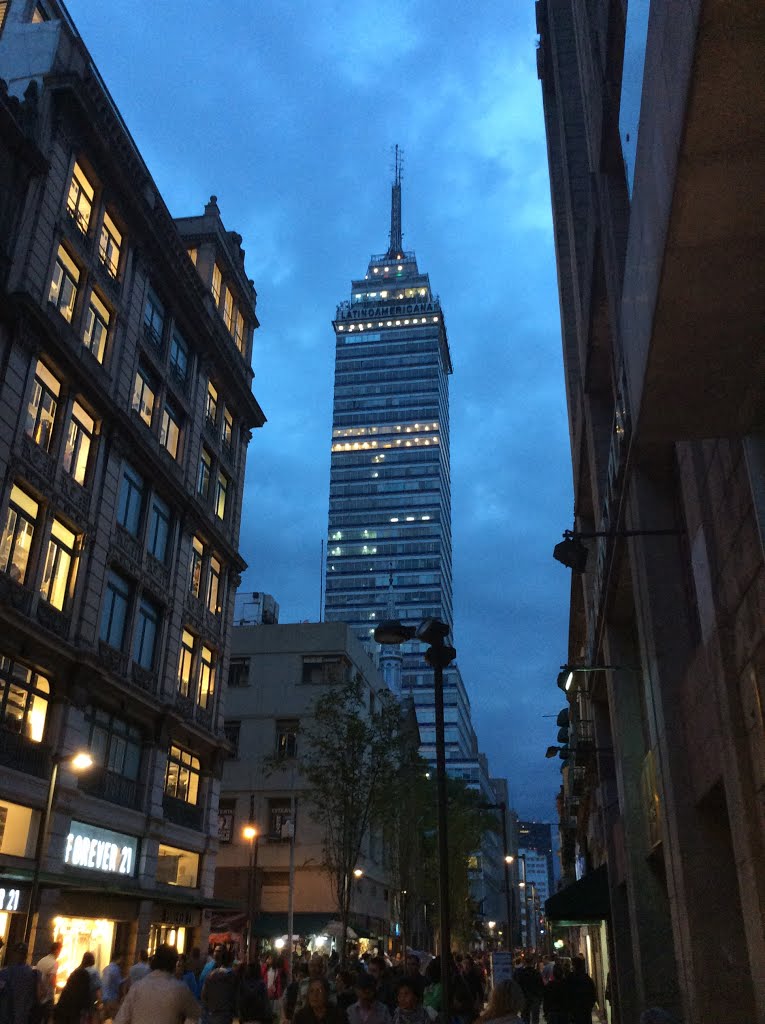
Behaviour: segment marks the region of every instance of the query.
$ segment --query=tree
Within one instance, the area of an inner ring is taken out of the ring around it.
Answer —
[[[393,695],[386,690],[373,691],[360,674],[331,687],[318,695],[311,709],[311,723],[303,732],[306,738],[298,767],[306,783],[311,816],[324,830],[324,866],[330,876],[344,937],[347,933],[350,912],[351,886],[364,838],[370,827],[382,823],[387,806],[387,788],[398,767],[401,735],[401,710]],[[343,940],[342,952],[345,960],[346,944]]]

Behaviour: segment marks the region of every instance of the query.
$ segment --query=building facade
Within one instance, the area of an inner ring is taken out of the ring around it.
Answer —
[[[751,5],[705,0],[689,3],[541,0],[537,4],[538,56],[548,148],[575,495],[574,533],[555,551],[573,570],[567,661],[575,668],[566,692],[569,736],[564,746],[560,814],[563,889],[547,902],[548,917],[578,922],[578,942],[590,952],[599,987],[610,969],[612,1021],[635,1024],[644,1008],[660,1004],[688,1023],[765,1021],[765,841],[763,688],[765,677],[765,375],[762,371],[764,212],[760,181],[765,171],[762,14]]]
[[[312,941],[312,948],[320,948],[335,938],[338,911],[330,877],[325,869],[323,827],[313,819],[298,764],[316,699],[350,677],[360,676],[373,708],[376,693],[385,687],[381,676],[351,629],[340,622],[236,626],[233,632],[230,683],[226,705],[226,733],[232,748],[224,767],[220,805],[220,844],[216,872],[216,896],[246,909],[251,872],[254,876],[254,934],[271,945],[289,934],[287,925],[290,885],[290,856],[294,866],[292,885],[295,934]],[[358,865],[361,875],[351,888],[351,926],[362,939],[392,949],[397,905],[391,879],[391,869],[379,828],[366,835]],[[251,864],[249,843],[241,831],[246,824],[254,822],[259,834],[257,864]],[[246,926],[241,913],[230,918],[231,928],[242,933]]]
[[[12,201],[2,200],[0,331],[0,833],[0,936],[9,944],[29,934],[36,955],[55,938],[62,940],[61,979],[91,949],[99,965],[168,939],[185,948],[206,939],[217,845],[218,784],[225,749],[221,697],[227,665],[234,592],[244,565],[237,547],[249,431],[265,420],[250,390],[255,298],[238,237],[224,230],[214,198],[202,216],[173,221],[90,56],[62,4],[13,0],[0,11],[0,72],[10,94],[2,99],[3,175],[12,166]],[[93,757],[91,768],[76,775],[72,754],[85,750]]]

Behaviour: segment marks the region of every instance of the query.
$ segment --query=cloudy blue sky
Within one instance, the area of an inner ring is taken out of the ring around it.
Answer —
[[[551,548],[571,519],[572,503],[554,254],[540,86],[536,78],[533,0],[416,0],[387,4],[356,0],[212,0],[69,0],[68,7],[174,216],[198,214],[215,193],[226,226],[243,234],[248,273],[256,281],[260,327],[254,345],[255,392],[269,420],[250,445],[241,548],[250,566],[243,587],[271,592],[280,603],[282,622],[318,618],[321,541],[326,532],[334,349],[331,321],[337,302],[349,297],[351,278],[363,275],[369,255],[387,248],[393,143],[404,149],[403,220],[405,247],[414,249],[443,305],[455,369],[451,382],[455,640],[479,739],[494,774],[508,777],[513,802],[521,816],[552,820],[559,773],[543,756],[561,703],[554,677],[566,654],[568,572],[551,559]]]

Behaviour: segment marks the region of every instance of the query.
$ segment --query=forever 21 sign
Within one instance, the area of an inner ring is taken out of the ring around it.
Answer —
[[[130,876],[134,874],[139,840],[135,837],[75,821],[72,821],[65,845],[64,856],[64,863],[73,867],[117,875]]]

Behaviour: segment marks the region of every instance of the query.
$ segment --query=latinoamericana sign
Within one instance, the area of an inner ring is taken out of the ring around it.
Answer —
[[[138,838],[73,820],[66,841],[64,855],[64,863],[74,867],[111,874],[130,876],[134,875],[138,848]]]

